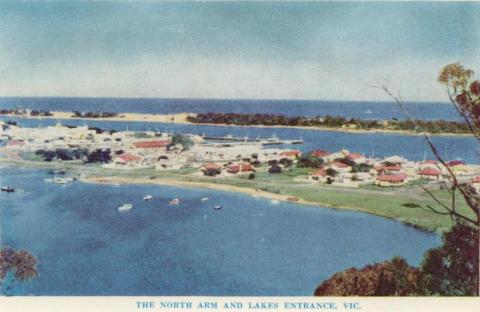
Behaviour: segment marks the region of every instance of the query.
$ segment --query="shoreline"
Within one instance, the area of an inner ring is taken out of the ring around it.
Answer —
[[[291,195],[282,195],[247,187],[242,187],[225,184],[202,182],[186,181],[171,179],[159,179],[137,178],[113,176],[91,176],[81,178],[78,180],[85,183],[102,184],[135,184],[139,185],[143,184],[148,185],[163,185],[201,189],[205,189],[218,191],[240,193],[254,197],[255,197],[293,204],[298,204],[312,206],[319,209],[348,210],[385,218],[413,227],[418,230],[430,233],[442,233],[439,229],[432,230],[413,223],[408,222],[403,220],[399,220],[391,216],[375,213],[366,209],[351,207],[335,206],[335,207],[327,203],[317,202],[305,200],[297,197],[299,201],[291,201],[287,199],[290,197],[296,197]]]
[[[186,120],[190,116],[196,116],[196,113],[185,113],[187,112],[172,114],[153,114],[131,113],[119,113],[119,116],[113,117],[100,117],[96,118],[90,117],[72,117],[73,112],[57,111],[51,111],[52,116],[37,116],[10,114],[2,114],[1,116],[6,116],[27,119],[40,119],[83,120],[125,122],[152,122],[178,124],[205,126],[230,127],[249,128],[296,129],[316,131],[330,131],[354,134],[379,134],[396,135],[423,136],[423,133],[419,133],[410,131],[402,130],[374,129],[370,130],[362,129],[356,129],[321,127],[295,126],[271,125],[237,125],[221,123],[196,123]],[[430,136],[449,136],[472,137],[474,135],[467,133],[426,133]]]

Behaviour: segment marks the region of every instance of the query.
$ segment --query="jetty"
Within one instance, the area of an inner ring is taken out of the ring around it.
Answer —
[[[303,139],[284,140],[280,139],[274,135],[270,138],[263,139],[261,138],[249,138],[248,136],[242,137],[235,137],[231,135],[221,136],[208,136],[204,134],[202,137],[205,140],[215,141],[236,142],[252,142],[259,143],[263,145],[272,145],[295,144],[303,144]]]

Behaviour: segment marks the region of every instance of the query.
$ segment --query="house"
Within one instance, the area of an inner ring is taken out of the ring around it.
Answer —
[[[135,148],[148,150],[155,149],[165,149],[170,143],[170,141],[166,140],[154,140],[152,141],[139,141],[133,142],[133,144]]]
[[[207,163],[204,163],[200,170],[206,175],[210,176],[214,176],[221,173],[222,167],[221,165],[211,162]]]
[[[311,152],[310,155],[320,158],[324,158],[330,155],[331,155],[331,153],[327,151],[323,150],[315,150]]]
[[[334,169],[336,171],[341,173],[350,172],[352,168],[351,166],[342,162],[338,161],[334,161],[330,166],[330,168]]]
[[[302,152],[298,150],[288,150],[290,151],[285,151],[280,153],[280,157],[285,158],[291,159],[294,160],[301,156],[302,154]]]
[[[250,172],[254,171],[254,169],[252,165],[248,163],[243,163],[241,164],[232,164],[228,166],[227,167],[227,171],[230,173],[234,174],[242,172]]]
[[[468,174],[468,173],[470,170],[467,165],[463,162],[458,160],[455,160],[447,162],[447,165],[453,173],[460,175]]]
[[[348,153],[346,156],[346,158],[353,161],[357,164],[364,163],[366,162],[366,157],[365,159],[364,155],[357,153]]]
[[[442,172],[439,170],[434,168],[428,167],[421,169],[418,174],[423,178],[426,178],[432,180],[439,180],[442,176]]]
[[[404,158],[397,155],[393,156],[391,156],[384,159],[384,163],[385,162],[396,164],[403,164],[407,162],[408,161]]]
[[[400,174],[384,174],[377,176],[375,183],[376,185],[381,186],[400,186],[404,185],[407,178],[407,175],[403,173],[398,173]]]
[[[394,165],[384,165],[383,167],[383,171],[389,173],[398,173],[402,170],[402,166],[398,164]]]
[[[124,166],[131,167],[140,165],[141,163],[142,158],[139,156],[129,153],[123,153],[115,157],[113,161],[114,165]]]
[[[319,169],[318,169],[312,172],[310,176],[310,179],[317,181],[324,182],[326,182],[327,178],[327,174],[325,169],[323,168]]]

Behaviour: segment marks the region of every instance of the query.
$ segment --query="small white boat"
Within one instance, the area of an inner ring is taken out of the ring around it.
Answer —
[[[67,184],[68,181],[66,179],[62,178],[53,178],[53,183],[60,184]]]
[[[372,111],[370,110],[366,110],[365,113],[368,114],[372,114]]]
[[[9,193],[7,192],[15,192],[15,189],[9,186],[2,186],[1,189],[1,191]]]
[[[48,183],[52,183],[53,181],[53,179],[51,178],[44,178],[44,182]]]
[[[222,209],[222,206],[220,205],[215,205],[213,208],[216,210]]]
[[[146,195],[143,197],[143,201],[147,201],[153,199],[153,196],[151,195]]]
[[[278,204],[281,203],[277,200],[271,200],[271,204]]]
[[[178,205],[180,202],[181,201],[177,198],[174,199],[169,202],[170,205]]]
[[[123,211],[128,211],[132,209],[133,207],[133,205],[129,203],[126,203],[118,207],[118,211],[122,212]]]
[[[200,201],[204,202],[209,200],[209,198],[207,197],[205,197],[200,199],[202,200]]]

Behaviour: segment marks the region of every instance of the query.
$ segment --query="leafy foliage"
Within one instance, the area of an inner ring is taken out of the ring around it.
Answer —
[[[403,258],[396,257],[389,261],[368,265],[361,269],[351,268],[335,274],[329,279],[322,283],[315,291],[315,296],[404,296],[416,294],[418,286],[417,282],[419,270],[409,265]]]
[[[9,247],[5,247],[0,250],[0,281],[3,280],[10,271],[14,272],[15,278],[20,281],[25,281],[36,277],[38,273],[36,268],[37,262],[36,258],[27,251],[23,250],[16,251]]]
[[[441,295],[445,296],[449,295],[460,296],[479,296],[479,232],[474,228],[462,223],[457,223],[451,230],[443,235],[443,246],[429,250],[426,254],[421,267],[422,273],[420,281],[421,288],[423,295]]]

